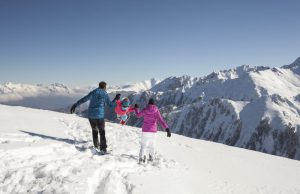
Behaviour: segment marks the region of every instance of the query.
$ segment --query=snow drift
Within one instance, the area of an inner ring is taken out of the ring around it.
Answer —
[[[184,193],[189,194],[207,193],[214,194],[241,194],[250,194],[254,193],[269,194],[295,194],[300,193],[299,179],[300,175],[300,163],[297,161],[232,147],[216,143],[189,138],[173,134],[172,138],[167,138],[165,133],[159,132],[157,138],[157,158],[153,163],[143,166],[137,164],[137,160],[141,129],[127,126],[123,127],[117,124],[107,123],[106,130],[109,150],[112,154],[103,156],[95,155],[89,150],[92,144],[90,127],[86,119],[71,115],[49,111],[0,105],[0,193],[13,193],[17,194],[30,193],[73,193],[132,194],[147,193],[163,194],[167,193],[180,194]]]

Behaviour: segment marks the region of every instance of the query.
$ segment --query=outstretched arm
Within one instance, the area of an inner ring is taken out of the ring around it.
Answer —
[[[162,117],[160,113],[160,111],[157,111],[156,117],[159,122],[164,129],[167,129],[168,127],[168,126]]]
[[[156,114],[157,118],[157,119],[164,129],[165,129],[167,133],[167,137],[171,137],[171,132],[168,126],[164,120],[163,119],[159,111],[157,111],[157,116]]]
[[[90,100],[91,96],[93,95],[93,91],[91,92],[87,95],[78,101],[74,104],[73,105],[70,110],[70,112],[71,114],[75,112],[76,107],[83,103],[84,103],[89,100]]]
[[[114,98],[111,102],[110,98],[106,92],[105,94],[105,101],[108,106],[112,108],[114,108],[117,104],[116,105],[117,98]]]
[[[144,110],[140,111],[139,108],[135,108],[135,114],[137,118],[140,118],[144,116]]]
[[[92,95],[93,95],[93,91],[91,92],[87,95],[85,96],[75,103],[76,108],[78,105],[79,107],[79,105],[84,103],[88,101],[88,99],[89,101]]]
[[[134,107],[130,107],[127,112],[130,113],[130,112],[134,112],[135,110],[135,108]]]

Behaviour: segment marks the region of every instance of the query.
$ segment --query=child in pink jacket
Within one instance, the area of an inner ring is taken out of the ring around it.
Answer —
[[[144,162],[146,162],[146,155],[147,149],[149,152],[149,156],[148,160],[152,162],[155,152],[155,138],[157,130],[157,120],[161,125],[167,132],[167,136],[170,137],[171,133],[169,128],[165,121],[163,119],[159,111],[158,107],[154,104],[154,100],[150,99],[148,104],[147,107],[140,111],[137,104],[135,104],[135,109],[136,117],[140,118],[144,116],[144,122],[142,127],[142,131],[141,146],[139,156],[139,163]]]
[[[128,117],[127,113],[134,112],[134,108],[132,107],[130,107],[130,102],[128,98],[124,98],[121,102],[121,100],[117,100],[116,102],[117,106],[115,107],[115,111],[117,115],[117,116],[120,120],[120,124],[124,125],[124,123],[125,125],[128,119]]]

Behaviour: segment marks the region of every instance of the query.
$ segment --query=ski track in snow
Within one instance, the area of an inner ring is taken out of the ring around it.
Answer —
[[[87,194],[100,193],[129,194],[133,192],[135,186],[126,179],[132,173],[138,174],[149,170],[153,171],[165,168],[171,168],[175,166],[175,161],[168,161],[158,154],[158,159],[151,164],[144,166],[137,164],[140,136],[140,132],[135,128],[128,127],[124,128],[118,125],[106,123],[106,133],[110,154],[101,156],[99,155],[94,155],[91,151],[92,144],[91,129],[86,119],[79,119],[59,118],[59,121],[67,127],[66,133],[70,138],[69,142],[64,139],[60,140],[51,140],[50,144],[42,141],[50,141],[45,138],[27,134],[17,133],[1,133],[0,140],[1,144],[9,143],[19,143],[22,141],[34,146],[26,146],[12,150],[0,151],[0,157],[5,159],[0,162],[1,171],[0,178],[0,193],[81,193],[89,193]],[[36,145],[31,144],[36,143]]]

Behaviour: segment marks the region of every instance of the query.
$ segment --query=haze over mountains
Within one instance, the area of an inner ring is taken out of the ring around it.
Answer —
[[[72,104],[92,90],[97,87],[97,83],[95,83],[95,86],[79,87],[70,87],[66,85],[58,83],[47,85],[42,85],[40,84],[36,85],[24,84],[6,83],[0,85],[0,102],[1,104],[21,106],[51,110],[60,110],[64,109]],[[136,83],[129,84],[117,86],[109,86],[107,90],[109,94],[112,94],[120,92],[124,95],[128,95],[134,93],[140,92],[149,89],[160,81],[156,79],[152,79]]]

